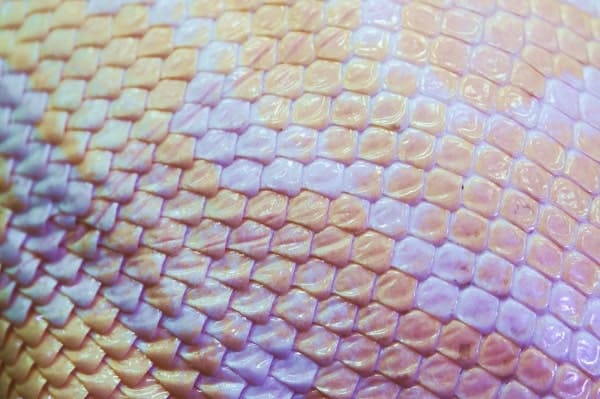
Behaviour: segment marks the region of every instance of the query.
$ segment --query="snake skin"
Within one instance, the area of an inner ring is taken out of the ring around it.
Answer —
[[[600,398],[600,20],[593,0],[574,5],[554,0],[65,0],[0,0],[0,399],[167,398],[337,399],[480,398]]]

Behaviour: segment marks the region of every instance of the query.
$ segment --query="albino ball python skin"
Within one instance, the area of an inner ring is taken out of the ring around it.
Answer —
[[[551,0],[74,0],[0,0],[0,398],[232,398],[275,399],[316,398],[600,398],[600,21],[592,0],[574,5]]]

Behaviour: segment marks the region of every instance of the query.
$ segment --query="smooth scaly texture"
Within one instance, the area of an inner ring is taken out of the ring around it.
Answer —
[[[407,398],[454,397],[465,398],[600,398],[600,306],[599,293],[600,231],[600,20],[592,16],[594,1],[579,1],[581,8],[551,0],[299,0],[89,0],[3,0],[0,9],[0,398]]]

